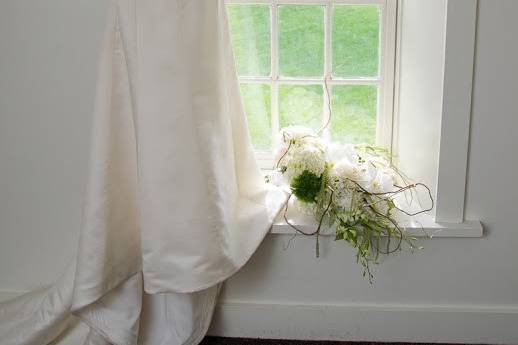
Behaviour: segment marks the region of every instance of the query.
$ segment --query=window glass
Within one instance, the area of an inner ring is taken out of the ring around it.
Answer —
[[[289,77],[308,77],[323,76],[324,68],[324,6],[298,5],[280,5],[278,10],[279,16],[279,75]]]
[[[323,92],[321,85],[279,85],[279,118],[280,128],[293,125],[303,125],[317,130],[322,127]]]
[[[227,6],[230,30],[239,81],[251,139],[255,149],[262,152],[261,157],[271,156],[273,140],[280,128],[291,125],[302,125],[318,130],[326,123],[328,105],[324,103],[326,99],[325,82],[330,93],[331,120],[327,129],[321,133],[328,139],[344,143],[356,143],[377,144],[378,124],[390,123],[391,114],[379,114],[379,110],[391,109],[391,97],[388,93],[393,92],[392,73],[387,78],[387,72],[380,67],[388,54],[394,54],[395,49],[380,50],[381,46],[388,47],[387,42],[381,43],[382,24],[388,22],[385,11],[389,2],[369,4],[319,1],[309,4],[305,3],[279,4],[273,1],[259,4],[251,0],[240,0]],[[391,135],[383,132],[380,137],[384,140]],[[391,126],[383,126],[383,131],[389,130]],[[389,21],[395,23],[395,17]]]
[[[371,77],[378,76],[379,72],[379,7],[376,5],[334,5],[332,9],[332,70],[334,76],[343,77]]]
[[[332,140],[344,143],[359,143],[374,144],[376,139],[377,107],[378,89],[376,86],[364,85],[345,85],[341,86],[333,86],[332,93],[331,103],[333,115],[331,121],[331,132]]]
[[[270,76],[271,50],[270,9],[269,5],[228,5],[227,8],[231,37],[237,72],[241,76]]]
[[[270,150],[272,142],[271,115],[271,92],[270,85],[266,84],[259,84],[247,83],[241,85],[241,92],[248,124],[249,131],[253,146],[257,150]]]

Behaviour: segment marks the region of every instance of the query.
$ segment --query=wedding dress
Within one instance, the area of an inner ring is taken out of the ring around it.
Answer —
[[[199,343],[207,330],[216,301],[219,284],[243,266],[264,238],[285,199],[283,192],[265,184],[255,161],[248,134],[235,71],[223,0],[118,0],[111,3],[99,71],[88,186],[76,262],[53,286],[27,294],[0,305],[0,345],[47,344],[56,339],[76,316],[91,329],[83,344],[131,344],[170,345]],[[142,306],[144,290],[146,303]]]

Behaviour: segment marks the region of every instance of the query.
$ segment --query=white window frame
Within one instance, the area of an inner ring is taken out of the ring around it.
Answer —
[[[436,222],[460,223],[464,222],[464,213],[470,128],[471,112],[471,105],[476,33],[477,0],[449,0],[447,6],[447,15],[443,93],[443,105],[442,109],[440,151],[438,173],[436,204]]]
[[[435,215],[423,214],[410,224],[404,227],[408,233],[417,236],[424,236],[431,233],[436,237],[482,237],[484,233],[482,224],[478,219],[465,219],[465,203],[469,148],[469,140],[471,113],[471,102],[475,48],[477,11],[477,0],[447,0],[442,95],[442,107],[440,137],[437,184],[437,189],[435,197]],[[292,223],[297,224],[300,229],[314,230],[314,220],[296,213],[289,216]],[[292,234],[293,232],[280,216],[272,227],[272,233],[281,234]],[[326,233],[332,235],[334,231],[327,229]]]
[[[271,74],[267,77],[261,77],[239,76],[239,83],[252,83],[269,84],[271,88],[271,116],[272,138],[273,144],[279,129],[279,108],[278,93],[279,85],[302,85],[307,84],[324,86],[327,82],[329,95],[324,90],[323,95],[322,124],[326,123],[330,117],[328,105],[332,96],[332,87],[338,85],[374,85],[378,87],[377,123],[376,130],[376,144],[382,146],[391,148],[392,138],[394,99],[394,90],[396,51],[397,0],[226,0],[226,4],[261,4],[270,6],[271,26]],[[370,78],[361,77],[357,78],[340,78],[332,76],[332,51],[331,8],[332,4],[357,5],[375,4],[380,6],[379,61],[379,76]],[[324,76],[315,78],[307,77],[299,78],[283,77],[279,75],[278,36],[278,6],[287,4],[294,5],[319,5],[324,6]],[[274,164],[272,152],[268,151],[256,151],[256,156],[261,168],[271,170]],[[329,137],[329,130],[322,135]]]

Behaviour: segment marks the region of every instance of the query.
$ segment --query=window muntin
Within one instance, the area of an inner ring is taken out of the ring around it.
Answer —
[[[304,0],[227,0],[231,36],[239,79],[252,142],[262,167],[272,168],[272,149],[280,127],[297,124],[319,129],[329,119],[328,100],[331,104],[333,115],[330,125],[322,135],[327,139],[339,142],[376,144],[390,146],[392,131],[392,117],[394,82],[396,0],[336,0],[332,1]],[[326,93],[324,83],[328,85]]]

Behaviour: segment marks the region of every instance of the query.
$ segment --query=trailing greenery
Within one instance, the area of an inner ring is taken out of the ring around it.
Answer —
[[[326,146],[311,129],[298,126],[285,128],[281,131],[282,139],[278,160],[278,173],[283,175],[291,187],[292,195],[302,202],[310,205],[318,225],[314,232],[306,233],[289,222],[285,213],[285,221],[298,232],[307,235],[316,235],[316,255],[319,256],[319,235],[324,222],[335,229],[335,240],[345,242],[356,250],[356,261],[363,266],[363,274],[372,282],[371,264],[378,264],[381,254],[391,254],[401,250],[404,245],[412,250],[421,248],[415,245],[416,238],[407,235],[398,223],[396,213],[404,213],[410,216],[430,210],[434,205],[429,188],[420,183],[408,184],[399,171],[391,165],[389,152],[385,149],[368,145],[358,146],[346,145],[330,147]],[[432,207],[413,213],[407,212],[396,203],[395,196],[401,193],[412,192],[417,186],[422,186],[429,191]]]

